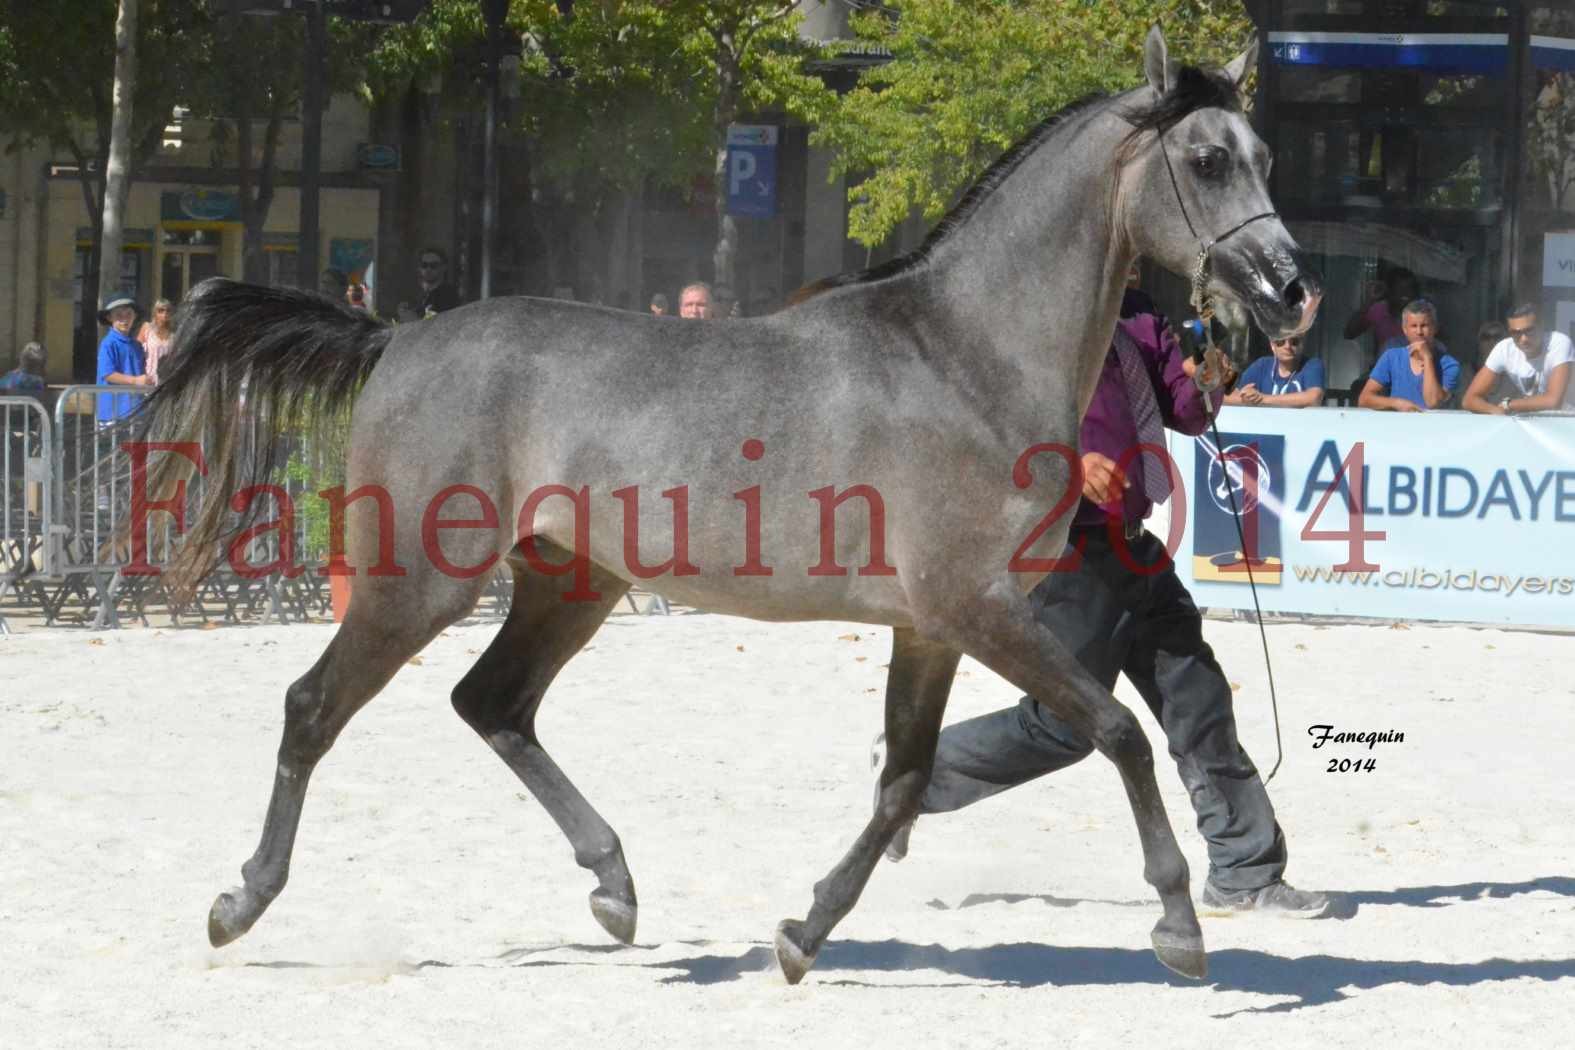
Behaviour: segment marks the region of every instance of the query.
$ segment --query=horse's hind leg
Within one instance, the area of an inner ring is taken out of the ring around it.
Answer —
[[[928,784],[944,711],[960,656],[957,650],[919,638],[911,629],[895,629],[886,696],[886,729],[888,756],[883,774],[880,804],[865,829],[838,865],[814,887],[814,903],[805,921],[787,920],[778,925],[775,944],[779,963],[789,983],[797,983],[809,969],[830,931],[854,906],[878,860],[897,830],[916,816],[923,793]]]
[[[1032,617],[1027,600],[1014,590],[997,586],[994,597],[969,602],[949,601],[938,605],[929,626],[931,634],[952,639],[963,650],[1030,695],[1088,738],[1119,770],[1135,818],[1145,861],[1144,878],[1160,893],[1164,914],[1151,933],[1155,954],[1164,965],[1185,976],[1202,979],[1208,970],[1202,935],[1188,889],[1188,867],[1176,841],[1155,780],[1152,749],[1134,715],[1082,667],[1051,630]]]
[[[310,775],[352,716],[381,690],[403,664],[449,624],[464,615],[475,603],[481,583],[451,579],[432,572],[417,582],[415,576],[400,578],[358,577],[345,621],[317,663],[287,689],[284,726],[273,789],[260,842],[253,856],[242,866],[244,885],[220,894],[209,911],[208,930],[210,942],[219,948],[246,933],[284,887]],[[419,602],[411,600],[419,587]]]
[[[571,582],[566,578],[549,578],[516,567],[514,597],[507,620],[493,642],[452,693],[455,709],[510,767],[553,818],[572,845],[577,863],[597,875],[598,885],[589,898],[593,915],[608,933],[623,943],[633,943],[638,905],[618,837],[574,785],[538,741],[534,722],[543,695],[558,672],[590,639],[629,587],[624,581],[593,567],[592,586],[601,596],[593,601],[564,601],[562,595]]]

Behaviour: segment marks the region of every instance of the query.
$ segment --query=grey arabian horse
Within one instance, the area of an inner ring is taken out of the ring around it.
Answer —
[[[756,619],[857,621],[894,628],[884,721],[890,750],[878,807],[856,842],[815,889],[808,917],[779,924],[775,952],[788,981],[797,982],[858,897],[893,832],[914,815],[930,771],[949,690],[961,653],[974,657],[1086,734],[1119,769],[1139,831],[1146,875],[1164,905],[1151,940],[1163,964],[1201,978],[1207,963],[1183,859],[1162,804],[1146,739],[1137,722],[1030,613],[1026,595],[1044,571],[1013,571],[1017,552],[1059,553],[1068,534],[1079,424],[1112,336],[1128,267],[1140,254],[1187,275],[1201,265],[1208,294],[1235,297],[1271,337],[1307,329],[1321,294],[1266,197],[1267,151],[1241,114],[1237,94],[1249,54],[1218,75],[1171,63],[1157,28],[1145,45],[1146,87],[1078,104],[1045,123],[994,166],[922,248],[894,265],[847,278],[778,314],[750,320],[688,322],[529,298],[488,300],[394,330],[310,295],[211,280],[197,290],[180,323],[172,374],[146,406],[147,439],[190,442],[210,430],[208,494],[188,532],[187,551],[217,547],[236,490],[263,470],[240,467],[235,407],[244,376],[248,409],[281,422],[308,401],[319,411],[355,402],[348,459],[347,561],[358,568],[346,620],[316,664],[288,688],[276,777],[259,847],[243,868],[244,885],[219,895],[208,918],[211,943],[222,946],[247,932],[284,887],[309,777],[351,717],[439,632],[471,611],[497,558],[515,568],[513,607],[495,640],[452,692],[452,703],[549,812],[598,883],[589,900],[596,920],[620,942],[634,938],[637,899],[618,838],[539,742],[534,722],[546,689],[635,580],[676,602]],[[183,456],[159,452],[146,479],[152,494],[173,494],[195,467]]]

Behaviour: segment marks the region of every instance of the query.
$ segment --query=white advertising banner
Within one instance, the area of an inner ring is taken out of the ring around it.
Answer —
[[[1545,288],[1562,288],[1575,287],[1575,232],[1553,233],[1544,234],[1544,267],[1543,284]]]
[[[1264,611],[1326,615],[1575,627],[1575,416],[1498,417],[1451,412],[1405,414],[1360,410],[1229,407],[1220,412],[1219,428],[1229,468],[1222,468],[1211,435],[1193,439],[1171,433],[1170,446],[1187,488],[1171,502],[1173,529],[1178,532],[1177,569],[1201,607],[1252,609],[1244,549],[1248,550]],[[1243,510],[1245,544],[1231,509],[1232,496]]]

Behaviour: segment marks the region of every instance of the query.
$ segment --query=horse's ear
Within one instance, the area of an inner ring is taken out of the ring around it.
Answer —
[[[1255,33],[1247,48],[1226,66],[1223,72],[1227,79],[1236,86],[1238,92],[1242,91],[1248,76],[1256,69],[1259,46],[1258,38]]]
[[[1175,81],[1174,69],[1168,58],[1167,46],[1160,26],[1156,23],[1150,30],[1145,41],[1144,64],[1146,77],[1151,88],[1160,96],[1164,96]]]

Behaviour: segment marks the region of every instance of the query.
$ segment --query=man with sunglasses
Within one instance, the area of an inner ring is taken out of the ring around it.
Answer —
[[[1226,404],[1260,407],[1314,407],[1322,404],[1325,373],[1323,364],[1318,358],[1308,359],[1303,356],[1303,336],[1293,336],[1285,339],[1271,341],[1271,355],[1252,362],[1244,371],[1234,390],[1224,398]]]
[[[1462,406],[1475,413],[1505,415],[1552,410],[1575,411],[1575,384],[1572,380],[1572,364],[1575,360],[1575,346],[1567,335],[1556,331],[1544,331],[1539,324],[1535,304],[1525,303],[1513,309],[1507,319],[1508,336],[1494,347],[1464,397]],[[1518,393],[1490,403],[1487,395],[1501,377]]]
[[[460,297],[457,290],[446,280],[448,260],[446,255],[441,249],[429,247],[422,250],[418,259],[418,280],[423,296],[419,312],[412,310],[407,303],[401,303],[398,310],[399,320],[405,322],[426,319],[460,305]]]

